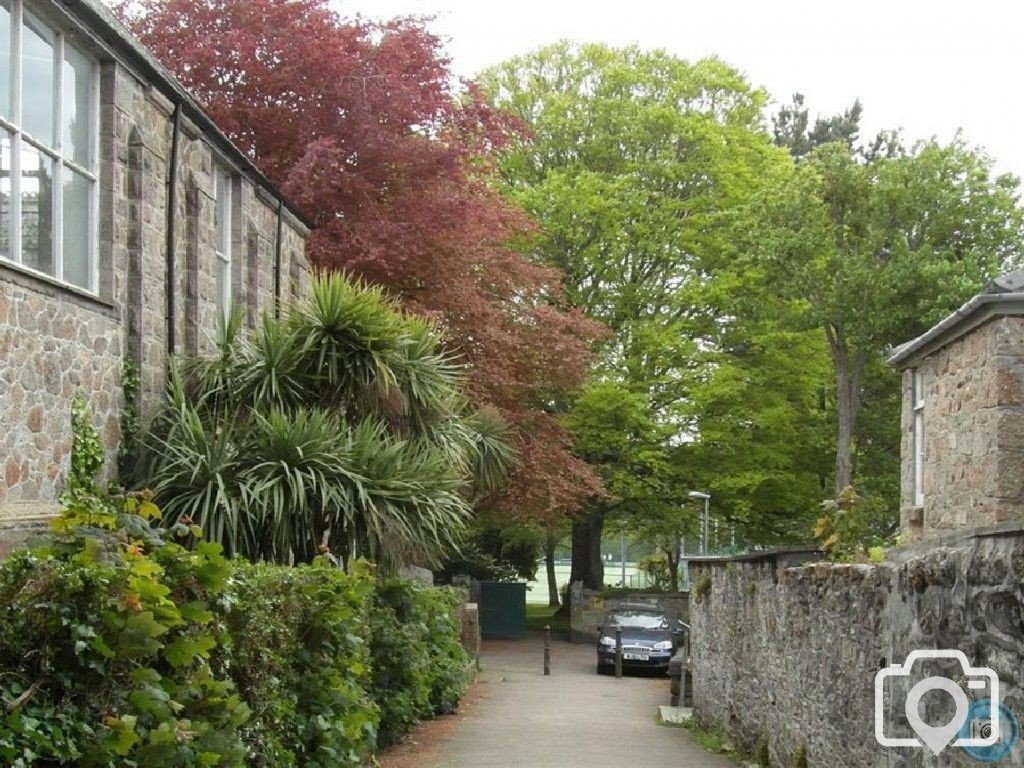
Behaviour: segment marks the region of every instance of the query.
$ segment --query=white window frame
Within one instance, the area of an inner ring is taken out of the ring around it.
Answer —
[[[67,43],[65,33],[36,14],[26,10],[24,0],[10,0],[12,68],[10,74],[12,116],[0,115],[0,127],[11,137],[9,226],[8,239],[10,250],[9,257],[0,256],[0,261],[13,263],[26,270],[63,283],[73,288],[97,294],[99,281],[98,256],[98,178],[100,107],[100,67],[95,58],[78,46],[70,46],[92,63],[92,91],[90,95],[90,126],[88,166],[84,166],[64,155],[64,62]],[[52,239],[53,249],[53,273],[40,271],[24,263],[22,250],[21,193],[21,153],[22,141],[54,162]],[[52,32],[54,51],[54,146],[50,145],[23,130],[22,38],[26,14],[38,25]],[[65,174],[76,171],[89,182],[89,207],[87,239],[87,286],[81,286],[64,279],[64,247],[63,215]]]
[[[911,398],[913,421],[912,429],[913,491],[914,505],[918,507],[923,506],[925,497],[923,480],[924,468],[924,410],[925,406],[924,383],[924,377],[919,368],[912,371]]]
[[[232,175],[226,167],[215,164],[214,168],[215,226],[216,277],[220,284],[220,290],[216,300],[219,313],[225,324],[231,319],[233,295],[232,284],[232,242],[233,224]],[[223,218],[223,227],[219,224]]]

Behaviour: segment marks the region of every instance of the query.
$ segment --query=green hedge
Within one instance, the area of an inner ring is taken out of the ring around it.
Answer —
[[[214,675],[209,663],[210,652],[227,639],[210,606],[226,592],[230,568],[215,545],[201,545],[194,553],[172,544],[156,548],[149,556],[136,545],[122,546],[110,535],[86,538],[82,547],[54,546],[15,554],[0,567],[0,764],[15,766],[74,764],[84,766],[129,765],[164,766],[242,765],[245,754],[238,728],[250,714],[229,680]]]
[[[241,732],[248,751],[249,766],[338,766],[359,765],[363,757],[374,749],[379,715],[378,708],[369,695],[370,672],[368,614],[375,582],[367,567],[358,568],[350,575],[325,564],[294,567],[244,564],[237,565],[231,599],[225,618],[231,643],[216,660],[233,681],[253,713]]]
[[[131,541],[122,530],[60,536],[53,545],[13,554],[0,568],[0,766],[356,766],[381,745],[395,741],[420,720],[454,709],[468,681],[469,660],[459,644],[456,593],[395,581],[378,582],[367,566],[356,566],[349,575],[324,562],[298,568],[226,561],[215,544],[202,544],[193,552],[171,543]]]
[[[455,590],[438,588],[426,589],[406,581],[390,580],[379,585],[373,600],[374,608],[371,613],[373,677],[371,689],[373,697],[381,707],[380,743],[384,745],[396,742],[420,720],[454,711],[468,682],[469,658],[459,641],[460,633],[457,612],[461,599]]]

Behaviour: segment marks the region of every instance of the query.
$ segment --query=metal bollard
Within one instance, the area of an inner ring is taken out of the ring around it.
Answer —
[[[546,624],[545,628],[544,651],[543,673],[546,677],[550,675],[550,647],[551,633],[550,626]]]
[[[622,629],[617,627],[615,631],[615,641],[616,645],[615,660],[615,678],[622,678],[622,664],[623,660],[622,637]]]

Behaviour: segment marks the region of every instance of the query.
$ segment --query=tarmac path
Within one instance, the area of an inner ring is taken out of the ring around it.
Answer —
[[[543,640],[533,638],[521,641],[485,642],[481,653],[481,673],[464,711],[426,743],[415,764],[420,768],[690,768],[736,768],[736,764],[724,756],[710,753],[692,740],[687,729],[657,725],[658,706],[669,703],[669,683],[666,677],[597,676],[593,646],[552,642],[552,675],[542,676]]]

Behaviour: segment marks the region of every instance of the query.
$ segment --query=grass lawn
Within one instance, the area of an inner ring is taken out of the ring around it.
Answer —
[[[553,615],[559,609],[541,604],[526,604],[526,613],[527,629],[533,631],[542,631],[546,625],[550,625],[552,632],[567,634],[569,630],[569,617]]]

